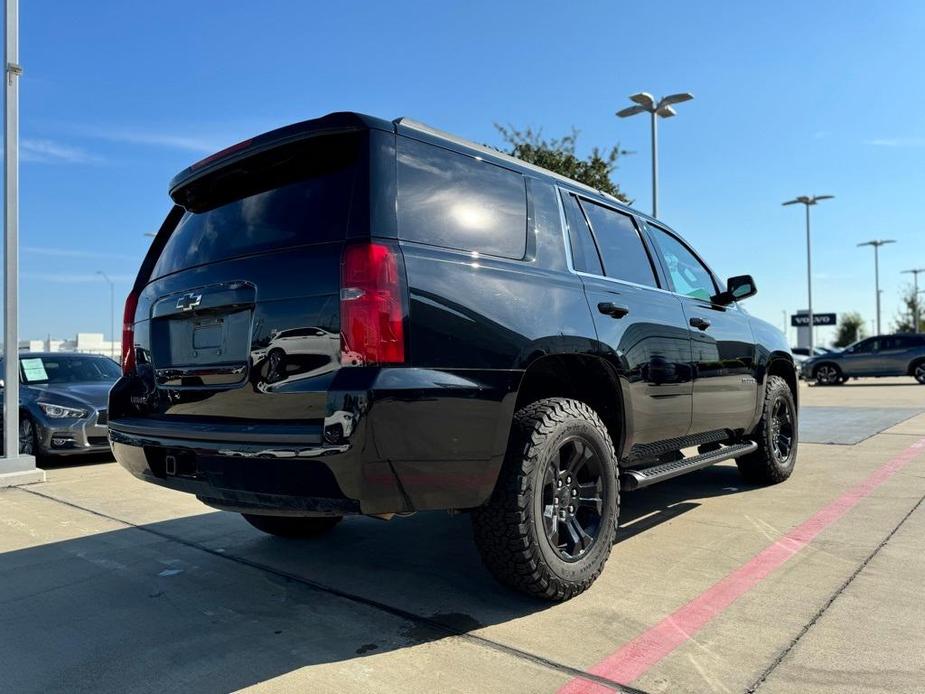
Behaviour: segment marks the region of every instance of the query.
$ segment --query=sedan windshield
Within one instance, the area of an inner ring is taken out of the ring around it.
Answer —
[[[121,373],[117,363],[105,357],[61,356],[47,355],[49,356],[20,357],[21,382],[31,384],[50,384],[104,382],[111,382],[117,380]]]

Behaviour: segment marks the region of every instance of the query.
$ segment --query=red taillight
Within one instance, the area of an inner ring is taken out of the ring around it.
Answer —
[[[341,336],[341,364],[346,365],[366,365],[403,363],[405,359],[404,322],[402,276],[400,270],[401,258],[396,248],[380,243],[369,242],[345,246],[342,266],[340,304]]]
[[[134,323],[138,297],[134,290],[128,296],[125,303],[123,318],[121,363],[124,374],[128,374],[134,371],[135,365],[134,334]]]

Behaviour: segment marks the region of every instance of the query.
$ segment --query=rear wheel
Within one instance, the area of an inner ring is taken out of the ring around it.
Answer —
[[[913,376],[919,384],[925,385],[925,360],[916,364],[912,368],[912,374]]]
[[[254,527],[266,533],[277,536],[292,538],[308,538],[320,536],[331,530],[342,520],[341,516],[298,517],[286,516],[275,516],[248,514],[242,514],[245,520]]]
[[[839,367],[833,364],[823,364],[815,369],[814,374],[817,385],[841,385],[847,380],[843,375]]]
[[[582,402],[560,398],[548,398],[528,405],[515,414],[510,445],[496,490],[489,502],[472,513],[474,536],[484,562],[492,574],[502,583],[533,596],[559,601],[568,599],[587,589],[601,572],[612,548],[619,510],[619,484],[616,457],[608,431],[594,410]]]
[[[798,440],[798,425],[797,412],[792,392],[784,379],[777,376],[769,376],[763,408],[763,414],[754,437],[758,445],[757,452],[739,458],[736,462],[740,473],[746,481],[756,484],[774,484],[786,480],[792,472],[796,460]]]

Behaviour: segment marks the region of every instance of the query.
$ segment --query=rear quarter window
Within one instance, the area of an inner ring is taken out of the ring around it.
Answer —
[[[525,180],[521,174],[479,159],[400,136],[398,144],[398,224],[400,239],[448,248],[516,259],[524,258],[526,250],[527,217]]]

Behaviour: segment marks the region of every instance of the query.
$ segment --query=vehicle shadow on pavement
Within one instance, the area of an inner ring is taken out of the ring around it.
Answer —
[[[617,533],[616,542],[621,542],[695,509],[700,505],[696,500],[744,492],[753,487],[742,480],[734,464],[717,465],[639,490],[623,494],[621,500],[620,526]]]
[[[14,691],[92,690],[97,691],[227,691],[242,688],[307,666],[348,661],[382,654],[515,620],[546,609],[571,609],[524,597],[497,584],[480,563],[466,514],[426,513],[387,522],[364,518],[349,518],[327,536],[316,540],[284,540],[259,533],[234,513],[212,512],[0,553],[0,632],[18,637],[0,640],[0,662],[6,663],[3,683]],[[697,499],[745,490],[733,466],[718,466],[624,496],[621,541],[697,507]]]
[[[307,667],[373,658],[522,616],[550,607],[500,588],[484,571],[471,544],[467,517],[431,513],[391,523],[362,518],[350,519],[323,540],[283,540],[259,534],[234,513],[208,513],[0,552],[0,642],[0,690],[23,692],[87,691],[102,692],[230,692]],[[94,526],[103,521],[78,513],[70,520],[43,501],[44,523]],[[330,689],[352,689],[333,674]],[[41,543],[46,528],[29,534]],[[384,667],[378,657],[370,667]],[[0,528],[6,515],[0,507]]]

